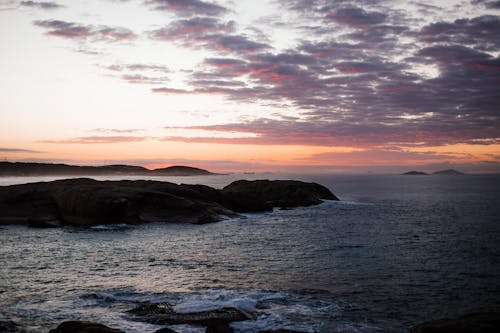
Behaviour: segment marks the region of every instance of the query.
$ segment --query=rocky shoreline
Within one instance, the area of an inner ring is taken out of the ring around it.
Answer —
[[[98,181],[86,178],[77,178],[0,187],[0,225],[11,224],[18,224],[36,227],[56,227],[65,226],[88,227],[99,225],[120,224],[137,224],[151,222],[168,222],[202,224],[220,221],[225,217],[234,217],[241,213],[269,211],[276,207],[285,208],[315,205],[327,200],[339,200],[336,196],[322,185],[290,180],[258,180],[252,181],[242,180],[236,181],[220,190],[203,185],[190,185],[146,180]]]
[[[182,323],[193,324],[205,327],[205,333],[233,333],[234,329],[230,326],[231,322],[251,319],[245,314],[235,308],[227,308],[197,313],[184,314],[176,313],[166,304],[146,304],[128,311],[138,316],[138,320],[164,325]],[[450,318],[434,320],[417,325],[411,329],[409,333],[495,333],[500,331],[500,312],[482,312],[469,314],[456,318]],[[76,320],[62,322],[55,329],[51,329],[48,333],[127,333],[121,330],[112,328],[99,323]],[[19,333],[26,333],[24,329],[12,321],[0,321],[0,332]],[[284,329],[258,331],[258,333],[308,333]],[[168,327],[164,327],[151,333],[178,333]]]

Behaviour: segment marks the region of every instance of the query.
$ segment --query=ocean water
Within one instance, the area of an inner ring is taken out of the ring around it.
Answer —
[[[308,332],[408,332],[413,325],[429,319],[458,316],[467,312],[500,310],[500,175],[470,175],[462,176],[290,175],[274,174],[232,175],[155,179],[183,183],[201,183],[220,188],[240,178],[297,179],[318,182],[330,188],[341,200],[314,206],[249,215],[208,225],[166,224],[149,224],[131,227],[121,224],[91,228],[34,229],[18,226],[5,226],[0,231],[0,320],[14,320],[30,332],[46,332],[63,321],[73,319],[92,320],[133,333],[152,332],[160,327],[140,322],[125,312],[143,302],[170,301],[179,312],[192,312],[232,306],[250,315],[254,319],[232,324],[237,332],[252,333],[267,329],[287,328]],[[186,325],[171,326],[178,332],[204,332],[203,328]],[[38,178],[3,178],[0,185],[40,180]]]

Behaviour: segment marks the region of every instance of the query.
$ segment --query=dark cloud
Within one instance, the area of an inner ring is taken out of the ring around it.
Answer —
[[[349,7],[345,8],[341,8],[325,16],[327,19],[341,25],[346,25],[350,27],[357,28],[368,28],[374,25],[383,23],[386,19],[388,15],[378,12],[368,12],[361,8],[357,7]]]
[[[55,2],[35,1],[21,1],[20,4],[21,6],[35,8],[49,10],[63,8],[65,7]]]
[[[471,3],[475,5],[482,5],[486,7],[486,8],[495,9],[500,9],[500,1],[498,0],[472,0]]]
[[[441,43],[462,45],[478,47],[482,49],[497,50],[500,46],[500,16],[487,15],[468,19],[459,19],[452,22],[437,22],[423,27],[419,33],[419,38],[426,43]]]
[[[31,150],[26,149],[10,148],[0,147],[0,153],[42,153],[41,151]]]
[[[34,22],[34,25],[47,29],[47,34],[53,36],[70,39],[83,40],[105,41],[109,42],[129,40],[135,39],[137,36],[129,29],[121,27],[111,27],[102,25],[98,26],[91,25],[87,25],[59,20],[39,20]]]
[[[152,6],[154,9],[169,12],[179,16],[196,16],[200,15],[205,16],[219,16],[224,14],[228,12],[228,9],[215,3],[198,0],[147,0],[146,3]]]
[[[21,1],[20,4],[22,6],[47,10],[51,10],[63,8],[65,7],[55,2],[46,2],[26,1]]]
[[[235,28],[235,21],[230,21],[224,23],[215,18],[203,17],[195,17],[188,19],[178,20],[163,28],[155,30],[150,32],[150,37],[154,39],[159,40],[175,42],[187,47],[202,48],[209,49],[221,52],[250,53],[269,48],[267,44],[254,41],[243,35],[234,34]]]

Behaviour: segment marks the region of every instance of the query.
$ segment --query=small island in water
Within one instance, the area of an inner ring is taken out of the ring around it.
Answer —
[[[198,168],[186,166],[172,166],[163,168],[159,168],[151,170],[140,166],[122,165],[86,166],[69,165],[65,164],[39,163],[13,162],[5,162],[0,162],[0,176],[76,176],[80,175],[91,176],[121,175],[140,176],[190,176],[213,175],[214,173]]]
[[[416,170],[406,172],[401,175],[465,175],[465,174],[459,171],[452,169],[446,169],[448,170],[444,170],[436,171],[431,174],[421,171],[414,171]]]

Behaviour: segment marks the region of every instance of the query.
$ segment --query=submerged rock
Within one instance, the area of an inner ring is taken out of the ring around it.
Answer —
[[[235,321],[241,321],[250,319],[249,317],[237,309],[233,308],[223,308],[210,311],[187,313],[179,313],[174,311],[172,305],[168,303],[155,303],[153,304],[144,304],[126,312],[134,314],[142,321],[154,324],[158,324],[162,325],[167,324],[197,324],[207,326],[214,326]]]
[[[453,319],[442,319],[426,322],[416,326],[411,331],[411,333],[495,333],[500,332],[500,312],[487,312],[483,313],[477,313],[469,314]]]
[[[67,321],[62,323],[56,328],[49,331],[49,333],[125,333],[122,331],[117,329],[113,329],[101,324],[91,322],[81,321]]]
[[[175,222],[201,224],[219,221],[224,216],[237,216],[237,212],[266,211],[276,207],[292,207],[312,205],[321,203],[323,199],[338,200],[328,189],[318,184],[295,181],[237,181],[220,190],[202,185],[181,185],[165,182],[139,180],[135,181],[98,181],[84,178],[6,186],[0,187],[0,224],[23,224],[38,227],[54,227],[68,225],[82,227],[111,224],[135,224],[149,222]]]

